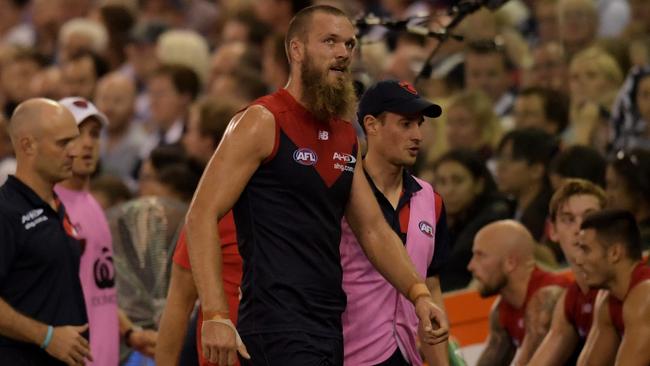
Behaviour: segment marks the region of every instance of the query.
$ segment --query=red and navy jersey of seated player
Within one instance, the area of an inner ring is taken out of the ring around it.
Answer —
[[[526,333],[525,326],[525,313],[529,302],[537,291],[542,288],[548,286],[557,286],[566,287],[569,281],[563,276],[543,271],[535,267],[530,277],[527,288],[524,304],[519,308],[501,300],[498,307],[500,324],[506,330],[515,346],[518,347],[522,344]]]
[[[341,315],[347,302],[342,287],[342,272],[340,261],[339,245],[341,234],[341,222],[350,194],[357,153],[357,141],[355,131],[350,123],[339,119],[319,121],[283,88],[275,93],[261,98],[253,103],[269,110],[275,118],[276,132],[273,152],[254,173],[234,207],[234,212],[240,253],[243,259],[242,299],[240,307],[238,328],[243,335],[271,332],[301,331],[324,336],[341,337]]]
[[[564,311],[566,319],[575,329],[579,337],[581,342],[585,341],[591,327],[593,320],[593,313],[598,289],[591,289],[585,294],[574,280],[567,289],[564,304]]]
[[[627,292],[624,299],[618,299],[610,293],[609,298],[609,312],[611,320],[619,335],[624,335],[625,325],[623,319],[623,305],[627,296],[632,289],[642,282],[650,279],[650,267],[647,267],[642,261],[635,266],[632,272],[630,282]]]

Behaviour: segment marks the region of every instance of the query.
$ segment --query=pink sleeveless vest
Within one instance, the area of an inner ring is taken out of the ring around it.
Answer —
[[[373,365],[384,361],[393,354],[398,346],[412,365],[421,365],[422,361],[417,348],[417,332],[418,320],[412,304],[381,276],[367,259],[348,224],[344,219],[342,223],[342,236],[340,248],[343,273],[343,288],[347,296],[347,307],[342,316],[344,343],[344,364],[354,366]],[[414,193],[410,200],[410,213],[407,234],[406,249],[418,272],[425,279],[427,269],[433,257],[436,221],[435,196],[432,188],[428,183],[416,178],[422,189]]]

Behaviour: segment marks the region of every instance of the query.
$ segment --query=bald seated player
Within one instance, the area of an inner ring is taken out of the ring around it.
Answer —
[[[80,135],[76,122],[70,111],[54,101],[46,99],[29,99],[16,108],[7,128],[16,154],[17,166],[15,177],[10,175],[0,191],[0,363],[4,365],[82,365],[92,358],[89,351],[87,316],[79,275],[80,258],[82,250],[81,243],[74,238],[76,233],[53,189],[54,185],[72,176],[72,162],[76,152],[75,140]]]
[[[549,328],[555,304],[568,281],[562,277],[543,271],[536,266],[533,253],[536,245],[530,232],[521,224],[512,220],[503,220],[489,224],[479,231],[474,239],[473,255],[468,268],[477,282],[480,295],[484,297],[499,295],[490,313],[490,329],[487,345],[476,365],[485,366],[510,365],[514,358],[514,365],[526,365],[546,334]]]
[[[575,253],[577,249],[580,226],[587,214],[598,211],[604,208],[606,201],[605,191],[590,181],[579,179],[567,179],[552,196],[549,209],[551,226],[550,235],[551,239],[559,244],[575,278],[555,306],[551,327],[544,340],[530,361],[529,366],[541,366],[574,365],[584,345],[592,324],[595,301],[599,290],[588,286],[582,273],[575,263]]]
[[[576,262],[589,286],[608,290],[597,297],[593,325],[579,359],[578,365],[587,365],[646,366],[650,364],[650,268],[642,260],[640,232],[633,214],[627,211],[617,210],[605,210],[587,215],[581,226],[580,238],[576,255]]]

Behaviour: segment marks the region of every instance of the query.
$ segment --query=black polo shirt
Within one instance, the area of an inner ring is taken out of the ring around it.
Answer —
[[[79,275],[81,248],[80,242],[71,236],[74,230],[67,219],[63,205],[58,204],[58,211],[54,210],[25,184],[13,176],[9,176],[6,182],[0,189],[0,297],[17,311],[29,317],[52,326],[69,325],[82,325],[88,322]],[[20,342],[0,336],[0,353],[4,353],[11,349],[27,349],[42,353],[38,346]]]
[[[410,211],[410,200],[413,194],[423,188],[418,183],[405,168],[403,175],[403,188],[396,208],[394,208],[390,202],[376,186],[366,171],[366,176],[378,202],[384,216],[389,225],[398,235],[404,244],[406,243]],[[433,257],[427,269],[427,278],[438,275],[440,268],[447,260],[449,256],[450,238],[444,205],[440,196],[434,192],[439,203],[440,207],[437,218],[435,233],[435,248]],[[435,201],[430,204],[435,205]]]

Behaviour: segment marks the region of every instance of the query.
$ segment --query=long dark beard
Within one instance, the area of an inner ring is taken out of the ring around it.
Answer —
[[[313,66],[312,60],[307,56],[301,67],[302,98],[306,108],[320,121],[328,121],[333,118],[342,118],[350,115],[356,103],[356,96],[350,73],[346,72],[343,77],[332,83],[328,82],[327,75],[329,69],[322,71]]]

